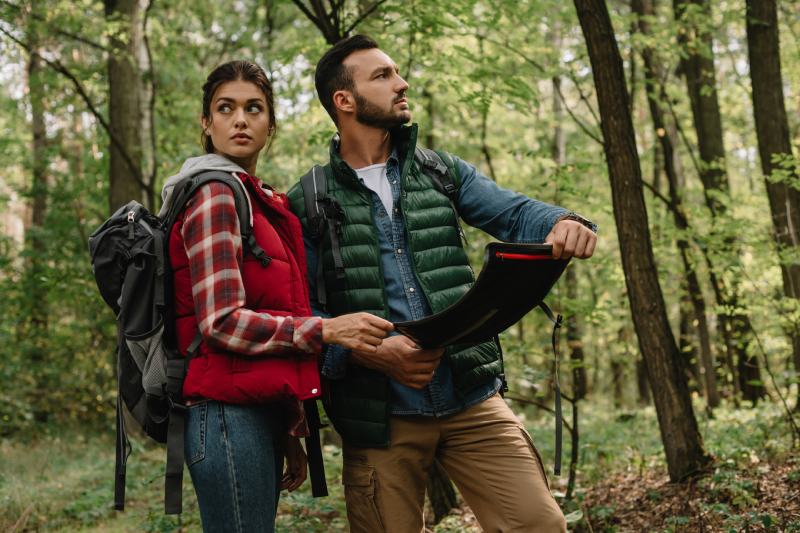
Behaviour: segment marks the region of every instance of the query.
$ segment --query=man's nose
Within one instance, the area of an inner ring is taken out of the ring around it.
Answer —
[[[395,89],[397,93],[401,93],[407,91],[409,87],[409,85],[398,73],[397,78],[397,84]]]

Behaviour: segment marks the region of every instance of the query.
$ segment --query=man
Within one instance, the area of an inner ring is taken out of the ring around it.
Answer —
[[[408,85],[399,74],[396,64],[367,36],[353,36],[334,45],[317,64],[315,80],[319,98],[339,130],[330,147],[330,162],[323,168],[326,193],[343,211],[332,231],[315,232],[309,224],[306,199],[300,184],[288,192],[292,207],[303,222],[313,308],[335,315],[364,310],[395,322],[422,318],[442,310],[460,298],[474,280],[461,240],[455,209],[463,220],[506,242],[552,242],[555,257],[591,257],[596,240],[592,224],[577,215],[501,188],[462,160],[443,154],[460,179],[454,207],[414,160],[417,126],[403,126],[412,119],[406,94]],[[423,526],[422,512],[428,471],[435,458],[444,467],[486,531],[554,532],[566,530],[564,517],[550,493],[542,462],[526,431],[500,396],[502,365],[498,346],[492,341],[433,350],[422,350],[404,335],[386,337],[375,353],[350,352],[332,344],[325,352],[322,373],[330,380],[324,406],[344,442],[343,481],[351,532],[419,532]]]

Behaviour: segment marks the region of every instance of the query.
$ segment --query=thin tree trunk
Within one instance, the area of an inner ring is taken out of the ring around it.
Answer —
[[[692,325],[691,301],[684,283],[682,284],[681,295],[679,305],[679,335],[678,340],[679,348],[687,373],[690,390],[698,391],[702,395],[706,395],[699,369],[697,351],[694,341],[694,329]]]
[[[685,216],[679,216],[684,212],[680,192],[680,184],[683,180],[679,174],[673,140],[674,136],[670,134],[672,129],[666,125],[660,100],[666,97],[658,83],[662,76],[660,67],[656,64],[652,48],[646,47],[642,51],[644,63],[648,104],[655,132],[663,152],[662,160],[669,188],[669,195],[676,226],[683,232],[689,228]],[[686,277],[686,289],[691,302],[700,344],[700,357],[704,371],[703,375],[705,382],[702,386],[706,393],[709,409],[716,408],[720,402],[706,313],[706,306],[688,241],[683,237],[676,239]],[[640,32],[645,35],[650,35],[650,29],[646,17],[653,15],[653,6],[651,0],[632,0],[633,11],[638,14]]]
[[[571,313],[567,319],[567,344],[570,351],[570,357],[572,380],[572,394],[575,402],[585,398],[587,393],[587,377],[584,350],[583,349],[581,323],[576,313]],[[575,272],[576,265],[572,265],[567,269],[566,276],[566,284],[567,296],[570,301],[574,301],[578,298],[577,279]]]
[[[681,57],[681,69],[686,81],[700,154],[700,177],[703,185],[706,203],[716,227],[724,227],[727,216],[727,204],[730,197],[726,167],[721,116],[717,94],[712,35],[686,20],[686,6],[690,4],[697,5],[707,16],[711,16],[708,0],[672,0],[676,19],[687,24],[679,35],[679,39],[686,53]],[[725,344],[730,358],[736,360],[740,388],[745,398],[754,402],[764,395],[763,385],[759,385],[761,378],[757,359],[748,353],[748,345],[752,338],[752,328],[749,317],[741,308],[738,293],[738,280],[734,278],[728,284],[718,275],[714,278],[719,285],[717,293],[723,298],[719,303],[731,314],[720,321],[724,334],[730,335]],[[723,254],[738,264],[739,250],[735,236],[728,230],[721,230],[720,236],[724,244]]]
[[[36,381],[34,418],[38,422],[47,422],[48,412],[39,408],[42,404],[41,397],[47,392],[48,386],[45,370],[43,366],[46,354],[46,344],[48,325],[48,294],[46,278],[46,256],[47,248],[44,233],[47,210],[49,154],[45,120],[45,106],[44,67],[40,54],[40,35],[37,21],[31,20],[29,31],[32,48],[27,67],[32,126],[32,172],[30,188],[31,194],[31,224],[26,230],[26,247],[29,251],[26,276],[27,313],[22,321],[30,365],[35,371]]]
[[[754,114],[762,169],[765,178],[773,224],[775,241],[781,255],[785,254],[795,259],[780,259],[784,294],[795,301],[795,307],[800,296],[800,264],[796,259],[800,242],[800,193],[786,178],[797,180],[798,176],[789,170],[782,180],[771,180],[782,167],[777,160],[792,156],[792,150],[783,92],[780,58],[779,33],[775,0],[747,0],[747,31]],[[792,320],[789,332],[796,374],[800,374],[800,326],[796,320]],[[800,382],[798,382],[798,395],[800,398]]]
[[[619,245],[634,324],[650,381],[670,477],[675,482],[695,473],[709,463],[698,428],[684,374],[678,360],[680,356],[668,320],[653,254],[643,193],[642,177],[632,120],[628,110],[628,95],[621,58],[606,5],[602,0],[574,0],[591,63],[601,117],[605,152],[612,192],[613,207],[619,239]]]
[[[110,129],[124,147],[125,153],[112,143],[110,147],[110,172],[109,209],[111,213],[132,199],[138,200],[146,205],[149,203],[148,193],[143,186],[143,144],[141,130],[143,119],[144,97],[142,93],[142,81],[139,66],[140,50],[143,44],[142,26],[143,12],[140,0],[105,0],[105,11],[107,20],[118,25],[118,30],[110,36],[110,42],[113,52],[109,54],[108,60]]]

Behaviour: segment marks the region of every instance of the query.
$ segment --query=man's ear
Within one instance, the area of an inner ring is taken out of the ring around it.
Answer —
[[[355,112],[355,99],[350,91],[343,90],[335,91],[332,97],[334,107],[337,111],[341,111],[347,113],[351,113]]]

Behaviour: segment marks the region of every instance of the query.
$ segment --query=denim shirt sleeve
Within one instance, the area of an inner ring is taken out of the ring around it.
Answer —
[[[346,372],[347,362],[351,351],[339,345],[330,344],[332,345],[323,345],[321,374],[328,379],[339,379],[343,378]],[[316,244],[309,236],[304,234],[304,246],[306,255],[308,283],[310,302],[313,315],[325,318],[330,318],[330,314],[323,311],[317,299],[316,277],[317,265],[317,248]]]
[[[461,180],[457,207],[460,215],[465,222],[486,232],[503,242],[528,243],[542,243],[554,225],[561,219],[571,214],[568,210],[529,198],[522,194],[500,187],[493,181],[479,172],[476,168],[457,157],[453,157]]]

